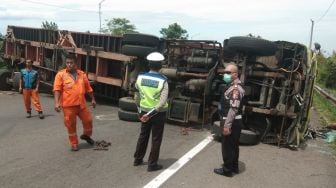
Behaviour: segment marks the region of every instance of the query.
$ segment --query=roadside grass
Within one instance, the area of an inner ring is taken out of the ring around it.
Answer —
[[[331,123],[336,122],[336,107],[322,96],[319,93],[315,92],[314,93],[313,104],[314,106],[323,117],[323,118],[327,121],[322,124],[326,125],[326,123]]]
[[[336,123],[336,107],[326,99],[318,93],[316,92],[314,92],[313,104],[319,113],[320,116],[322,116],[322,124],[323,126],[327,126],[330,123]],[[330,146],[333,150],[333,153],[335,157],[336,155],[336,139],[334,142],[330,144]]]

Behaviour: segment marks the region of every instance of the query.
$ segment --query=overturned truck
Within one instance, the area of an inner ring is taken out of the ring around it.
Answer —
[[[2,89],[17,88],[19,76],[18,70],[22,67],[22,62],[26,59],[31,59],[35,68],[39,71],[42,83],[51,86],[57,71],[64,67],[65,54],[70,53],[76,54],[79,67],[86,72],[94,88],[95,95],[119,101],[119,118],[128,121],[138,121],[135,103],[132,97],[134,93],[134,86],[137,76],[141,72],[148,71],[148,63],[145,59],[146,55],[155,51],[163,53],[166,59],[160,72],[167,77],[170,91],[167,118],[170,122],[192,126],[196,125],[211,126],[216,138],[220,138],[217,107],[220,96],[225,84],[222,80],[222,75],[226,63],[235,63],[239,68],[239,75],[246,93],[243,103],[243,113],[244,129],[242,133],[241,143],[252,144],[259,142],[298,145],[307,131],[309,119],[309,110],[311,106],[313,86],[316,74],[316,65],[311,50],[300,44],[283,41],[270,41],[262,39],[249,37],[232,37],[221,42],[205,40],[165,40],[152,35],[142,34],[126,34],[122,36],[65,31],[59,31],[13,26],[8,26],[7,34],[5,40],[4,56],[8,69],[6,76],[1,76]]]

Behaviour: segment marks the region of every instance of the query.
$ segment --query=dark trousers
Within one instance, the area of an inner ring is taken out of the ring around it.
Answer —
[[[231,134],[226,136],[223,135],[222,144],[221,142],[222,150],[222,155],[224,163],[223,167],[225,171],[231,171],[234,169],[238,169],[239,153],[239,140],[241,132],[242,123],[242,119],[235,119],[233,122],[231,129]],[[222,126],[223,124],[225,122],[222,122]]]
[[[164,130],[164,125],[166,116],[166,112],[161,112],[150,118],[148,122],[144,123],[141,123],[141,131],[138,140],[135,153],[134,154],[134,158],[137,160],[142,160],[144,157],[146,152],[149,139],[151,130],[152,132],[152,142],[151,151],[149,156],[148,163],[149,166],[154,165],[156,165],[159,157],[160,149],[161,144]]]

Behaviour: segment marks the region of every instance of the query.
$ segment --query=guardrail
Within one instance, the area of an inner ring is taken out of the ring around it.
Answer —
[[[320,87],[315,85],[314,88],[314,89],[320,93],[320,94],[330,101],[335,105],[336,105],[336,98],[332,96]]]

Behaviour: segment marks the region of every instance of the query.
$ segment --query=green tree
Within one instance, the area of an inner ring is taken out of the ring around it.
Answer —
[[[0,68],[4,67],[6,65],[3,63],[3,59],[4,47],[3,42],[4,44],[4,37],[0,31]]]
[[[257,38],[261,39],[262,37],[258,35],[254,35],[251,33],[250,33],[246,36],[248,37]]]
[[[2,51],[3,45],[4,37],[0,31],[0,54]]]
[[[319,53],[317,56],[318,68],[317,82],[322,85],[328,88],[336,88],[336,81],[335,83],[336,77],[336,54],[334,54],[328,58],[324,57],[323,53]]]
[[[102,33],[110,33],[114,35],[122,35],[126,33],[137,33],[135,25],[131,24],[131,23],[128,19],[124,18],[113,18],[109,20],[105,20],[106,22],[106,27],[101,30]]]
[[[187,30],[183,29],[179,24],[175,23],[172,24],[167,27],[169,28],[163,28],[160,30],[160,34],[161,32],[163,38],[168,39],[186,39],[188,38],[188,34]]]
[[[54,30],[58,30],[58,26],[55,22],[49,21],[51,22],[46,21],[42,22],[41,28],[42,27],[44,29]]]
[[[332,56],[327,59],[327,65],[326,69],[328,70],[326,75],[325,86],[328,88],[336,88],[336,81],[335,83],[336,77],[336,56]]]
[[[319,84],[325,85],[326,78],[327,76],[327,72],[328,72],[326,64],[327,64],[327,60],[322,53],[321,53],[317,55],[317,59],[318,65],[317,65],[318,70],[317,81]]]

